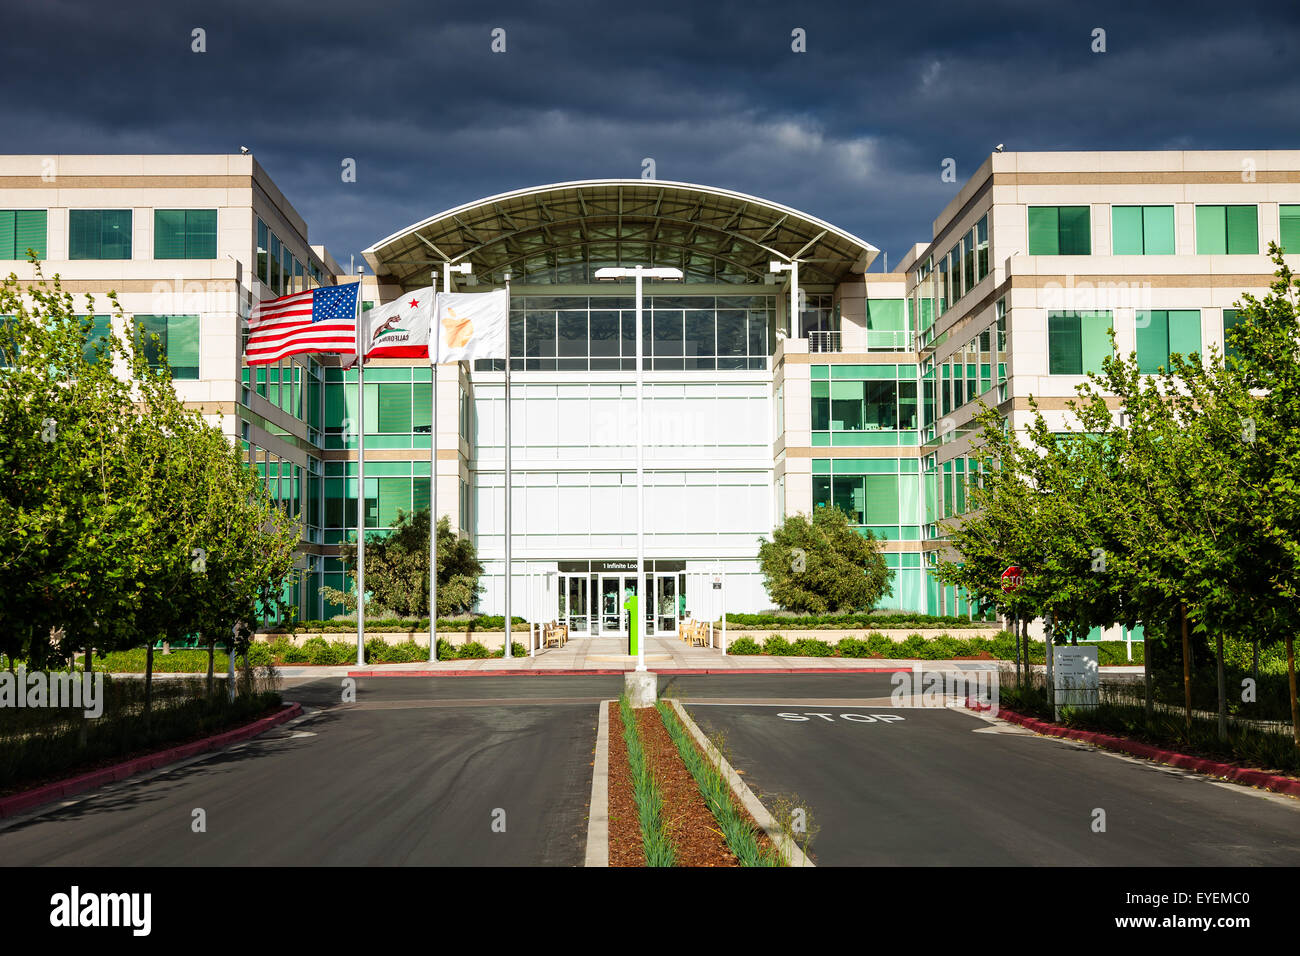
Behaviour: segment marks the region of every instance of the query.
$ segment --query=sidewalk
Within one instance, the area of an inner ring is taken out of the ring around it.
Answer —
[[[427,662],[373,665],[345,670],[351,676],[397,676],[521,674],[535,675],[612,674],[635,670],[638,658],[626,654],[626,641],[619,638],[575,638],[561,648],[538,649],[536,655],[511,659],[455,660],[431,664]],[[692,648],[676,638],[651,638],[646,643],[645,663],[649,670],[666,673],[881,673],[911,670],[915,661],[901,659],[788,657],[759,655],[745,656],[723,655],[720,648]],[[999,661],[924,661],[924,667],[940,670],[973,670],[998,669]],[[324,670],[320,668],[280,668],[284,676],[304,676]],[[345,669],[330,668],[330,673]]]

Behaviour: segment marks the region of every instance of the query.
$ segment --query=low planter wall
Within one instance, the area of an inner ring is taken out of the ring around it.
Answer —
[[[778,635],[791,642],[803,639],[820,640],[832,645],[847,637],[863,639],[873,633],[879,633],[898,644],[916,633],[926,640],[946,635],[956,638],[992,638],[1000,632],[998,627],[950,629],[937,628],[855,629],[819,629],[745,628],[728,624],[727,632],[728,642],[747,636],[761,645],[769,636]],[[444,630],[438,632],[439,639],[448,641],[457,647],[474,640],[490,649],[501,649],[504,644],[504,630]],[[327,642],[342,641],[355,642],[355,631],[332,632],[302,632],[295,635],[262,633],[256,635],[257,640],[266,642],[287,637],[296,647],[315,637],[323,637]],[[394,632],[366,631],[366,639],[379,638],[390,644],[401,644],[412,640],[419,646],[428,647],[428,631]],[[518,625],[512,631],[512,641],[528,646],[528,625]],[[721,628],[715,622],[714,631],[715,642],[720,640]]]
[[[787,629],[777,628],[765,629],[737,627],[729,624],[727,630],[728,642],[747,636],[760,645],[771,636],[778,635],[792,643],[801,639],[819,640],[835,646],[843,638],[867,638],[870,634],[878,633],[898,644],[913,635],[919,635],[924,639],[931,639],[946,635],[960,639],[980,637],[991,638],[997,635],[1001,629],[996,627],[952,629],[878,629],[866,628],[844,629]],[[715,625],[714,630],[716,640],[721,630]]]
[[[504,645],[504,630],[443,630],[438,630],[438,638],[458,647],[473,640],[490,649],[501,649]],[[287,639],[295,646],[302,647],[310,638],[321,637],[327,642],[346,641],[356,644],[356,631],[352,630],[328,632],[303,632],[293,635],[278,633],[259,633],[255,635],[255,640],[269,643],[274,640]],[[387,631],[374,631],[366,630],[366,641],[378,638],[391,645],[402,644],[412,640],[419,646],[428,648],[429,634],[427,630],[415,632]],[[528,629],[526,625],[516,625],[512,630],[512,642],[528,646]]]

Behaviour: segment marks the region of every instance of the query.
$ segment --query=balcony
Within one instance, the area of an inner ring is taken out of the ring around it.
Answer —
[[[912,347],[912,333],[900,330],[880,330],[850,329],[845,331],[811,331],[807,333],[808,349],[809,353],[831,353],[906,352]]]

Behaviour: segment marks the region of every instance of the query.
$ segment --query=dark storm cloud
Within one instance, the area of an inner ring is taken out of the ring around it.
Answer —
[[[7,9],[0,121],[6,152],[233,152],[247,144],[310,224],[312,241],[326,243],[340,260],[405,225],[466,201],[513,188],[569,179],[640,176],[642,158],[654,158],[659,178],[707,183],[763,196],[818,214],[899,257],[913,242],[928,239],[933,218],[999,141],[1010,149],[1293,148],[1300,144],[1294,51],[1298,18],[1293,6],[1104,3],[1081,9],[1056,3],[868,4],[639,3],[618,8],[606,3],[465,4],[318,2],[119,4],[56,1]],[[342,183],[339,164],[345,156],[357,159],[358,182]],[[506,29],[507,53],[490,53],[490,30]],[[791,53],[791,29],[806,29],[808,53]],[[190,52],[193,28],[207,30],[207,53]],[[956,160],[958,184],[940,181],[941,163]],[[1107,53],[1090,52],[1095,27],[1106,29]]]

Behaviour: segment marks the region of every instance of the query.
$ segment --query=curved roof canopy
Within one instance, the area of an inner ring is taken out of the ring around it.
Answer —
[[[379,278],[410,288],[428,285],[430,270],[446,262],[471,262],[477,281],[498,285],[508,270],[516,284],[592,284],[595,270],[604,266],[674,266],[683,270],[687,282],[761,283],[769,273],[769,261],[798,259],[801,285],[829,285],[866,270],[879,250],[855,236],[807,214],[773,202],[719,188],[657,180],[621,179],[570,182],[516,190],[462,205],[405,228],[370,247],[362,253]]]

